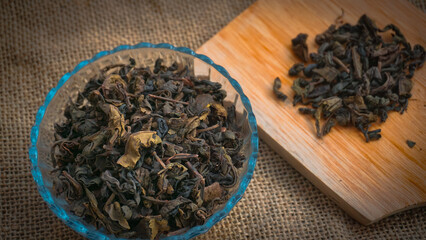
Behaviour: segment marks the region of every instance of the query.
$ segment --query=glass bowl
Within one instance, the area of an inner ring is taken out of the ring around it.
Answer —
[[[118,239],[113,235],[102,229],[97,230],[94,226],[86,223],[71,212],[66,201],[56,197],[53,190],[52,177],[50,173],[53,169],[50,156],[50,149],[54,140],[54,131],[53,124],[64,120],[64,110],[70,98],[75,99],[78,92],[82,90],[89,79],[99,73],[100,69],[108,65],[123,63],[127,64],[130,57],[134,58],[138,66],[148,66],[153,67],[156,59],[160,57],[164,60],[164,65],[171,65],[174,61],[188,66],[192,74],[201,78],[208,78],[212,81],[220,82],[227,92],[227,96],[224,101],[235,104],[237,115],[237,120],[245,141],[243,151],[246,157],[246,161],[240,171],[239,181],[231,192],[231,198],[217,210],[204,224],[193,227],[181,235],[166,237],[166,239],[188,239],[206,232],[215,224],[225,217],[242,197],[252,177],[258,153],[258,138],[256,121],[249,101],[238,82],[232,78],[226,70],[221,66],[214,64],[212,60],[206,56],[198,54],[187,48],[177,47],[167,44],[159,44],[142,43],[132,46],[120,46],[110,51],[104,51],[97,54],[91,59],[84,61],[77,65],[73,71],[64,75],[55,87],[47,94],[44,104],[39,108],[34,126],[31,131],[31,143],[29,154],[32,165],[31,172],[41,195],[52,211],[70,227],[82,235],[90,239]]]

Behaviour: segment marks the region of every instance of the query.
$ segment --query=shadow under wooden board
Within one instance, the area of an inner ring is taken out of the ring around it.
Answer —
[[[332,198],[348,213],[363,224],[369,224],[400,211],[426,204],[426,135],[425,66],[415,73],[413,95],[409,102],[408,111],[402,115],[398,113],[389,113],[389,119],[383,124],[374,124],[373,128],[382,128],[382,138],[378,141],[366,143],[361,133],[354,128],[334,127],[328,135],[321,139],[315,137],[314,120],[298,113],[298,108],[291,105],[293,94],[291,88],[293,78],[288,76],[288,69],[295,63],[299,61],[291,50],[291,39],[301,32],[309,34],[308,45],[311,52],[318,48],[314,43],[314,37],[328,28],[341,13],[342,8],[345,13],[343,20],[354,25],[362,14],[366,14],[372,18],[380,29],[391,22],[399,27],[411,44],[420,44],[425,46],[426,15],[404,0],[375,1],[357,0],[334,1],[320,0],[259,0],[251,6],[200,48],[198,52],[207,55],[216,63],[223,66],[241,85],[252,104],[259,127],[260,137],[272,147],[313,183]],[[281,90],[291,98],[285,102],[276,99],[272,91],[273,79],[280,77],[283,84]],[[406,143],[408,139],[417,142],[414,148],[409,148]]]

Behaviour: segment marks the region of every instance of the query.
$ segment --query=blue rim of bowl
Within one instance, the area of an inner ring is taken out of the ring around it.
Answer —
[[[229,75],[229,73],[221,66],[216,64],[208,57],[204,55],[196,53],[190,49],[185,47],[175,47],[166,43],[154,44],[143,42],[135,45],[121,45],[112,50],[100,52],[90,59],[81,62],[75,67],[73,71],[65,74],[59,81],[56,87],[50,90],[45,99],[44,103],[39,109],[36,116],[35,124],[31,130],[31,145],[29,149],[29,156],[32,164],[31,171],[38,188],[40,194],[53,212],[65,223],[74,230],[82,235],[91,239],[119,239],[112,236],[86,226],[83,222],[70,218],[64,209],[55,204],[51,194],[44,184],[41,172],[38,166],[38,154],[36,146],[39,134],[39,128],[47,107],[57,92],[71,76],[87,65],[103,57],[120,51],[143,48],[153,48],[168,49],[194,56],[212,66],[224,76],[231,84],[239,94],[244,106],[248,112],[248,119],[251,130],[252,128],[251,145],[253,150],[248,161],[248,167],[247,172],[243,177],[236,193],[234,193],[228,201],[223,209],[218,211],[211,216],[205,224],[192,227],[186,232],[180,235],[167,237],[163,239],[173,240],[184,239],[189,239],[206,232],[214,225],[228,215],[231,210],[242,197],[253,175],[258,153],[258,136],[256,120],[249,100],[244,93],[239,83]]]

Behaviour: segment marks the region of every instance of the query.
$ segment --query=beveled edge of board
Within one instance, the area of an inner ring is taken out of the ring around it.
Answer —
[[[263,130],[260,125],[258,128],[259,137],[263,140],[275,151],[287,161],[301,174],[305,177],[314,185],[318,188],[325,194],[329,197],[340,207],[348,214],[363,225],[369,225],[377,222],[387,217],[406,210],[419,207],[426,206],[426,202],[415,204],[409,205],[403,208],[393,210],[387,214],[373,218],[369,218],[363,214],[361,210],[354,207],[347,202],[328,186],[324,183],[315,175],[311,172],[301,163],[293,156],[283,147],[276,142],[267,134]]]

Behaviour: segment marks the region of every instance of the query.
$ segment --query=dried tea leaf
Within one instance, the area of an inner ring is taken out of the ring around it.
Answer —
[[[85,187],[84,188],[86,195],[88,198],[91,205],[91,206],[96,208],[98,207],[98,203],[96,199],[96,198],[92,192]]]
[[[336,78],[340,72],[335,68],[333,67],[328,67],[327,65],[327,67],[316,69],[313,70],[313,72],[323,77],[327,82],[331,82],[336,79]]]
[[[151,239],[155,239],[157,238],[159,234],[170,231],[171,228],[168,223],[167,219],[163,219],[162,217],[158,215],[153,215],[155,216],[147,216],[142,218],[137,225],[135,229],[137,233],[138,237],[145,239],[146,238]]]
[[[276,96],[283,101],[285,101],[287,98],[287,96],[279,90],[281,87],[281,80],[277,77],[274,81],[273,90]]]
[[[362,77],[362,67],[361,63],[360,56],[357,51],[357,47],[355,46],[351,48],[352,57],[352,61],[354,69],[354,75],[356,79],[361,79]]]
[[[302,78],[299,78],[295,79],[291,88],[295,91],[296,95],[302,96],[303,98],[306,97],[307,91],[303,85],[304,85],[303,83],[307,81]]]
[[[213,102],[210,106],[216,110],[216,114],[219,116],[221,116],[227,118],[227,114],[228,114],[226,110],[222,104],[218,102]]]
[[[184,133],[187,135],[195,137],[196,131],[195,131],[198,126],[200,126],[200,121],[199,117],[195,116],[196,117],[189,118],[186,122],[186,124],[184,128]]]
[[[315,38],[315,42],[319,45],[323,44],[325,42],[329,42],[333,36],[333,34],[336,30],[336,26],[334,25],[330,25],[328,29],[324,32],[322,34],[318,34]]]
[[[105,139],[109,137],[110,134],[108,130],[103,129],[91,135],[87,135],[82,138],[82,142],[90,142],[94,144],[94,146],[92,146],[92,150],[103,143]]]
[[[304,64],[302,63],[297,63],[293,65],[289,70],[289,75],[292,76],[297,76],[302,70],[303,72],[304,66]]]
[[[157,121],[157,133],[160,138],[163,138],[167,133],[169,129],[168,125],[167,124],[166,120],[163,119],[165,118],[158,118]]]
[[[86,210],[85,206],[84,206],[82,201],[80,201],[72,203],[71,211],[77,216],[80,217],[84,216]]]
[[[409,147],[412,148],[416,145],[416,142],[409,140],[406,141],[406,142]]]
[[[164,217],[166,217],[170,215],[176,215],[170,212],[175,211],[176,211],[177,214],[177,208],[182,205],[185,204],[191,203],[192,201],[188,199],[181,196],[179,196],[179,197],[173,200],[168,201],[160,210],[160,215]]]
[[[100,177],[95,177],[91,176],[93,175],[92,171],[89,167],[88,165],[82,165],[84,166],[76,167],[75,172],[75,177],[77,181],[81,183],[85,186],[88,187],[93,187],[100,186],[102,183],[102,181]]]
[[[321,103],[324,107],[323,111],[329,113],[334,112],[340,108],[341,108],[343,104],[342,103],[342,99],[338,97],[329,97],[331,98],[324,99]]]
[[[315,114],[314,113],[315,120],[315,124],[317,135],[317,137],[321,138],[322,136],[322,132],[320,126],[322,113],[324,106],[322,103],[318,109],[317,107]]]
[[[126,168],[133,168],[139,160],[141,156],[139,150],[141,147],[146,148],[156,145],[162,142],[161,138],[153,131],[141,131],[130,135],[130,136],[126,144],[125,153],[117,162],[117,163]]]
[[[313,117],[316,111],[316,109],[308,108],[300,108],[298,109],[301,114],[312,115]]]
[[[337,109],[335,113],[336,119],[339,125],[345,126],[349,124],[351,119],[351,113],[348,109],[344,108],[339,108],[341,109]]]
[[[173,110],[173,107],[171,103],[170,102],[166,102],[163,107],[163,111],[164,115],[171,115]]]
[[[124,117],[120,112],[117,107],[111,104],[108,104],[104,103],[106,104],[101,104],[100,107],[103,111],[108,117],[109,118],[108,123],[108,128],[112,130],[118,131],[118,134],[121,138],[126,133],[125,126],[125,122]]]
[[[408,95],[411,91],[413,84],[412,85],[412,80],[408,78],[402,77],[399,80],[399,95],[402,96]]]
[[[123,213],[120,205],[117,201],[113,203],[108,205],[104,208],[105,210],[109,215],[112,220],[117,221],[118,221],[121,226],[126,229],[130,229],[130,227]]]
[[[214,182],[214,183],[206,187],[204,191],[204,199],[202,199],[206,202],[209,202],[215,199],[217,199],[221,197],[224,192],[224,189],[220,185],[218,182]]]
[[[143,188],[148,188],[149,183],[150,179],[151,179],[149,175],[149,171],[145,168],[139,168],[135,170],[135,174],[136,180],[140,183]]]
[[[378,87],[371,90],[370,93],[372,95],[374,95],[380,92],[384,92],[394,87],[394,86],[396,82],[392,76],[388,73],[385,73],[385,74],[387,78],[386,82],[382,85]],[[408,90],[411,91],[411,88]]]
[[[335,123],[334,119],[331,118],[330,117],[324,125],[322,131],[322,136],[323,136],[329,133],[332,127],[335,126]]]
[[[203,113],[202,114],[199,118],[200,121],[202,121],[206,120],[208,116],[209,116],[211,112],[209,108]]]
[[[373,57],[377,57],[387,55],[397,51],[398,49],[399,51],[399,46],[397,45],[391,45],[389,46],[380,48],[373,51],[371,55]]]
[[[56,191],[56,195],[58,195],[65,194],[65,198],[69,201],[81,199],[83,196],[83,189],[80,183],[78,182],[70,175],[66,171],[62,171],[58,178],[53,181],[53,186]]]
[[[87,114],[83,111],[77,108],[73,105],[68,108],[69,110],[69,114],[73,122],[75,122],[79,121],[79,120],[84,118],[86,115]]]
[[[236,136],[234,132],[232,131],[227,130],[227,132],[226,130],[223,134],[225,138],[226,139],[235,140],[236,138]]]
[[[333,55],[336,56],[332,58],[335,60],[341,60],[338,58],[344,57],[346,52],[345,48],[342,44],[337,41],[334,41],[332,47],[333,51]],[[346,38],[349,35],[345,35]],[[344,65],[342,64],[338,64],[342,66]]]
[[[322,85],[318,85],[313,88],[312,89],[306,97],[309,98],[314,98],[319,97],[324,95],[330,91],[330,84],[320,84]],[[307,91],[310,89],[306,88],[305,91]]]
[[[381,138],[381,133],[380,135],[381,129],[376,129],[378,130],[369,131],[367,132],[368,138],[368,140],[366,141],[377,140]]]
[[[159,176],[160,175],[164,173],[173,169],[173,168],[177,168],[180,173],[183,173],[187,171],[187,168],[180,163],[178,162],[172,162],[174,163],[170,163],[165,166],[167,167],[158,172]]]
[[[194,102],[190,104],[189,108],[191,111],[193,113],[198,116],[203,113],[203,112],[208,110],[209,106],[213,103],[213,96],[209,94],[201,94],[196,97]]]
[[[186,119],[184,118],[170,118],[167,122],[170,129],[177,130],[184,126],[186,122]]]
[[[127,83],[122,79],[120,75],[113,74],[111,75],[105,79],[104,83],[102,84],[102,88],[105,90],[110,90],[116,88],[117,84],[122,84],[123,86],[127,86]]]
[[[306,42],[308,35],[306,34],[300,33],[296,38],[292,39],[292,47],[293,51],[302,61],[307,62],[308,60],[308,48]]]
[[[154,219],[150,219],[149,222],[149,227],[151,230],[151,235],[150,239],[155,239],[158,234],[158,233],[165,232],[169,231],[170,229],[169,224],[168,226],[168,221],[165,219],[158,220]]]
[[[121,206],[121,209],[124,216],[126,220],[128,220],[132,217],[132,213],[133,214],[131,209],[126,205],[122,205],[124,206]]]
[[[142,76],[134,76],[131,81],[129,87],[129,92],[138,95],[136,94],[140,94],[144,91],[145,85],[145,81]]]
[[[107,229],[109,231],[112,233],[116,233],[120,231],[120,229],[119,229],[110,222],[104,214],[100,211],[98,207],[98,203],[94,194],[89,190],[85,187],[84,187],[86,195],[87,196],[89,200],[89,204],[87,206],[93,214],[93,217],[98,218],[101,222]]]
[[[303,70],[304,75],[307,77],[312,77],[313,71],[313,70],[319,66],[319,64],[317,63],[312,63],[314,64],[310,64],[306,66]]]

